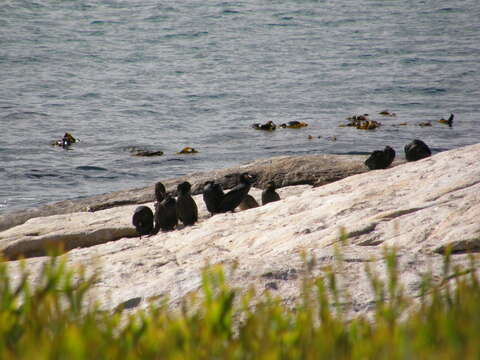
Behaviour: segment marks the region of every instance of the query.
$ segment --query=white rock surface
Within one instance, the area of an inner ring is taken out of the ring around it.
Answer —
[[[408,295],[416,296],[421,274],[431,268],[438,279],[442,271],[442,257],[439,253],[450,245],[454,249],[453,263],[469,266],[465,250],[480,251],[480,144],[441,153],[416,162],[357,175],[320,187],[296,186],[279,189],[281,201],[241,212],[208,216],[200,195],[194,197],[199,206],[200,220],[197,225],[149,237],[124,238],[89,247],[71,250],[67,255],[70,263],[84,265],[91,270],[100,270],[100,280],[95,286],[96,296],[103,300],[104,307],[112,309],[125,302],[132,307],[144,307],[153,299],[167,297],[173,306],[189,292],[199,289],[200,271],[207,264],[237,264],[237,268],[230,276],[231,285],[246,289],[253,284],[259,294],[267,290],[280,297],[289,305],[298,297],[303,265],[300,254],[304,253],[316,260],[312,273],[318,274],[335,263],[334,251],[340,245],[339,234],[344,228],[350,237],[340,250],[344,259],[341,284],[351,294],[352,312],[368,312],[372,307],[373,297],[364,270],[367,263],[377,268],[379,273],[384,272],[383,245],[396,246],[402,282]],[[0,233],[0,243],[3,249],[13,249],[17,246],[27,246],[38,237],[42,242],[59,237],[94,237],[100,233],[108,241],[106,233],[118,231],[134,230],[130,224],[134,206],[125,206],[93,213],[78,213],[33,219],[24,224]],[[34,273],[46,258],[39,257],[27,259],[29,269]],[[260,190],[252,189],[251,193],[259,202]],[[19,262],[11,261],[10,266],[15,274]]]

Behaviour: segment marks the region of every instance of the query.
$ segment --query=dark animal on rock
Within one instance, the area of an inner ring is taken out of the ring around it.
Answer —
[[[248,173],[242,173],[239,177],[239,184],[232,188],[229,192],[225,193],[220,203],[218,208],[218,212],[222,213],[235,210],[235,208],[239,206],[241,202],[248,193],[254,180]]]
[[[176,208],[176,200],[171,195],[167,193],[165,199],[159,203],[155,203],[155,216],[154,214],[155,226],[153,233],[156,234],[160,230],[166,231],[173,230],[178,223],[178,220]]]
[[[259,207],[259,205],[258,203],[252,195],[247,194],[244,198],[239,205],[239,208],[242,210],[247,210],[252,208]]]
[[[183,182],[177,186],[177,192],[178,192],[176,204],[177,214],[179,220],[186,226],[191,225],[198,221],[198,208],[194,200],[191,195],[191,184],[188,182]]]
[[[416,139],[404,146],[405,155],[408,162],[409,161],[415,161],[431,156],[431,152],[429,148],[422,140]]]
[[[365,162],[365,164],[370,170],[379,169],[385,169],[390,166],[393,161],[395,157],[395,153],[394,149],[389,146],[386,146],[383,151],[379,150],[374,151],[370,156]]]
[[[137,232],[140,236],[147,235],[151,233],[153,229],[154,219],[154,215],[152,211],[149,207],[145,206],[140,206],[135,209],[132,219],[132,223],[135,227]]]
[[[212,215],[218,213],[219,206],[224,196],[224,192],[220,184],[216,183],[213,181],[208,181],[204,183],[203,194],[203,199],[206,205],[207,209]]]
[[[161,202],[165,199],[166,193],[166,189],[163,183],[161,182],[157,182],[155,185],[155,192],[154,194],[156,203],[157,202]]]
[[[275,190],[276,189],[275,184],[273,181],[269,181],[271,182],[268,182],[265,188],[262,193],[262,205],[264,205],[268,203],[280,200],[280,196],[279,195]]]

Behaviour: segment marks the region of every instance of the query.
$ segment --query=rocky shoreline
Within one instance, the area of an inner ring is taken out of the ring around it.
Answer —
[[[157,179],[164,183],[168,191],[174,192],[178,183],[188,180],[192,185],[192,194],[200,194],[204,181],[213,180],[222,184],[225,190],[235,185],[236,177],[240,172],[247,171],[258,176],[254,187],[263,188],[268,181],[275,181],[278,187],[307,184],[315,186],[320,186],[356,174],[369,170],[364,164],[366,156],[358,155],[306,155],[304,156],[284,156],[258,160],[250,163],[224,169],[193,173],[182,177],[170,179]],[[45,205],[35,208],[17,211],[0,215],[0,231],[19,225],[31,218],[86,211],[97,211],[124,205],[139,204],[153,201],[153,194],[154,184],[146,187],[119,191],[76,200],[67,200]],[[397,160],[392,166],[402,163],[402,160]]]
[[[340,286],[350,293],[349,307],[353,313],[369,313],[374,299],[364,264],[369,264],[381,274],[385,274],[384,246],[396,248],[399,272],[406,296],[415,299],[421,286],[422,274],[432,270],[434,281],[449,281],[450,277],[443,273],[443,255],[448,248],[452,251],[452,270],[458,265],[478,273],[478,267],[471,268],[468,252],[480,252],[480,162],[480,143],[440,153],[415,162],[397,162],[389,169],[368,171],[364,164],[365,157],[341,157],[332,156],[304,159],[281,158],[264,160],[234,168],[164,182],[169,190],[185,178],[198,188],[206,177],[224,181],[231,180],[232,174],[257,166],[260,184],[282,174],[276,181],[291,185],[278,189],[281,200],[258,208],[210,216],[199,194],[194,196],[199,208],[199,223],[139,239],[130,221],[137,202],[152,207],[153,186],[84,200],[59,208],[61,213],[54,215],[43,214],[0,232],[0,250],[11,260],[22,254],[29,256],[25,261],[30,273],[35,274],[47,258],[39,251],[46,245],[64,243],[69,264],[97,272],[100,276],[94,286],[95,296],[108,311],[127,303],[132,308],[142,308],[153,302],[165,299],[174,307],[181,304],[182,298],[201,286],[201,270],[208,264],[221,264],[228,268],[234,265],[235,271],[229,274],[230,285],[242,289],[255,288],[258,296],[268,290],[287,304],[293,304],[299,295],[301,279],[305,271],[303,253],[313,260],[309,275],[319,275],[336,264],[335,255],[339,248],[344,263],[338,271],[341,281]],[[115,201],[132,201],[132,203],[89,212],[87,206],[115,203]],[[8,261],[8,266],[14,277],[21,278],[19,261]],[[259,200],[261,188],[251,188],[250,195]],[[347,242],[339,241],[342,232],[348,236]],[[1,225],[6,226],[5,217]]]

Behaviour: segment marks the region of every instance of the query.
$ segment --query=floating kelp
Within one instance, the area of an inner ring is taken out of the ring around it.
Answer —
[[[358,129],[365,130],[372,130],[382,125],[379,121],[371,120],[367,117],[370,115],[366,114],[362,114],[364,115],[354,115],[346,118],[349,122],[346,124],[342,124],[338,126],[341,127],[354,127]]]
[[[161,156],[165,153],[164,152],[159,150],[150,150],[138,148],[133,146],[134,147],[127,147],[126,150],[132,154],[132,156],[144,157]]]
[[[307,127],[308,125],[308,123],[296,121],[289,121],[291,122],[281,124],[280,127],[284,128],[299,129],[297,128]]]
[[[368,120],[368,118],[369,114],[365,114],[361,115],[353,115],[349,117],[346,118],[346,120],[353,121],[364,121]]]
[[[66,132],[63,137],[62,139],[54,141],[50,144],[53,146],[59,146],[65,148],[69,147],[70,145],[74,143],[79,142],[79,139],[74,138],[70,133]]]
[[[389,110],[384,110],[378,113],[381,114],[379,115],[394,117],[396,116],[396,114],[388,111]]]
[[[195,149],[191,147],[186,147],[181,150],[182,151],[177,152],[177,154],[190,154],[197,153],[199,152]]]
[[[423,127],[427,127],[432,126],[432,125],[430,121],[425,121],[427,122],[422,122],[418,123],[418,126]]]
[[[256,123],[252,124],[252,128],[256,129],[257,130],[262,130],[271,131],[275,130],[277,126],[276,125],[273,121],[268,121],[268,122],[264,124]]]

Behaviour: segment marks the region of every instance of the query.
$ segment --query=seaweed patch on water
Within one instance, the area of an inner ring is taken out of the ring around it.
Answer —
[[[130,152],[132,156],[141,157],[163,156],[164,152],[160,150],[152,150],[141,148],[134,146],[129,146],[124,149],[125,151]]]

